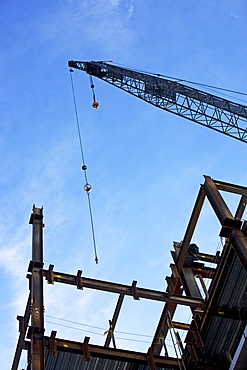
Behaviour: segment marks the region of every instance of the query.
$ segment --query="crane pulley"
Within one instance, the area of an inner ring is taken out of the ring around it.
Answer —
[[[205,126],[241,141],[247,143],[247,106],[242,105],[177,82],[160,76],[140,72],[120,67],[106,62],[98,61],[85,62],[79,61],[68,61],[69,67],[84,71],[88,74],[99,78],[151,104],[155,106]]]

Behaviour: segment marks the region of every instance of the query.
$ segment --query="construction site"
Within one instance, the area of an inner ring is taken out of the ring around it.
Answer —
[[[22,353],[26,351],[27,361],[26,370],[128,370],[160,369],[243,370],[247,368],[247,222],[244,217],[247,203],[247,187],[243,184],[239,185],[215,179],[205,174],[201,184],[187,224],[185,233],[181,241],[170,241],[171,247],[170,276],[166,276],[166,289],[162,291],[139,286],[135,279],[130,285],[84,277],[81,270],[77,270],[74,275],[54,270],[55,261],[44,267],[43,246],[44,209],[34,206],[29,222],[32,229],[32,257],[28,268],[29,294],[24,314],[17,316],[19,324],[19,337],[12,364],[12,370],[18,370]],[[68,65],[71,73],[75,69],[86,72],[90,78],[93,97],[92,107],[98,109],[92,77],[96,77],[149,103],[156,107],[197,123],[229,137],[247,144],[247,107],[166,78],[160,75],[147,74],[117,66],[107,62],[83,62],[69,61]],[[44,314],[45,301],[44,284],[56,285],[61,284],[72,285],[80,291],[85,289],[114,293],[116,302],[103,347],[92,343],[89,334],[80,342],[58,337],[56,331],[46,332]],[[158,324],[146,352],[140,352],[118,347],[115,338],[115,330],[127,295],[136,301],[148,300],[160,302],[163,306],[162,313],[157,319]],[[209,254],[194,243],[193,238],[205,200],[210,204],[212,213],[218,222],[222,249],[215,254]],[[191,322],[176,321],[174,318],[178,307],[188,307],[191,313]],[[91,213],[90,192],[91,187],[87,180],[87,167],[84,161],[82,144],[82,169],[85,176],[85,184],[84,189],[87,194],[89,209]],[[234,194],[237,200],[233,214],[225,199],[225,194]],[[172,337],[173,349],[171,356],[167,347],[167,335]],[[94,242],[95,262],[98,263],[96,247]],[[94,241],[93,217],[90,212],[93,237]],[[209,285],[205,285],[205,279],[210,281]]]

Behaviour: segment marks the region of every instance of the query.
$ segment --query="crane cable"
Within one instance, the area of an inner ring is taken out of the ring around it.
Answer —
[[[84,171],[85,181],[86,185],[85,183],[84,189],[87,194],[88,198],[88,203],[90,218],[92,234],[93,243],[95,259],[95,263],[98,264],[98,258],[97,253],[96,242],[94,226],[90,197],[90,193],[92,188],[90,184],[88,183],[87,174],[86,169],[87,171],[87,167],[85,163],[85,160],[83,148],[81,134],[79,122],[78,112],[77,107],[75,95],[74,85],[73,83],[72,72],[75,72],[71,69],[68,71],[70,72],[70,76],[72,92],[74,105],[76,121],[79,140],[81,153],[82,161],[82,170]]]

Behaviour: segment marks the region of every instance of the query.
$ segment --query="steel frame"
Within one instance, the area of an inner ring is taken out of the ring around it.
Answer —
[[[136,280],[130,285],[120,284],[83,277],[81,269],[74,275],[54,271],[54,265],[50,265],[48,269],[43,269],[43,210],[34,206],[30,221],[33,227],[32,250],[32,258],[28,271],[29,284],[30,292],[24,316],[18,316],[20,332],[11,370],[17,370],[22,349],[26,349],[28,353],[28,369],[35,370],[44,370],[44,349],[49,348],[50,355],[56,356],[58,351],[63,350],[82,353],[85,361],[90,361],[91,355],[114,358],[131,359],[140,364],[146,364],[153,370],[157,367],[165,367],[165,365],[174,369],[178,368],[177,359],[168,357],[165,341],[169,328],[187,330],[186,345],[185,349],[180,345],[183,359],[191,369],[213,369],[205,364],[198,364],[200,349],[204,346],[201,334],[205,330],[208,314],[223,315],[229,318],[236,319],[234,312],[212,312],[211,306],[222,277],[222,271],[229,255],[230,248],[234,248],[246,272],[247,270],[247,240],[246,233],[241,220],[246,206],[247,188],[214,180],[204,175],[205,181],[201,186],[181,245],[174,244],[175,252],[171,252],[175,262],[170,265],[172,273],[167,279],[167,291],[165,292],[142,288],[138,287]],[[91,345],[87,336],[83,343],[74,342],[56,338],[56,332],[52,330],[51,337],[44,336],[43,278],[47,280],[48,284],[61,283],[75,286],[79,289],[94,289],[118,294],[118,298],[113,316],[109,323],[109,330],[103,347]],[[125,296],[132,296],[134,300],[146,299],[164,302],[164,307],[147,354],[117,349],[114,337],[114,332]],[[199,253],[195,256],[188,251],[205,198],[209,201],[222,227],[221,232],[227,239],[221,256]],[[193,314],[193,318],[190,324],[172,321],[178,304],[190,307]],[[233,216],[220,193],[220,191],[235,193],[241,196],[235,215]],[[202,281],[205,276],[213,280],[208,293]],[[195,276],[198,276],[204,290],[205,298],[201,294]],[[213,262],[217,265],[216,269],[205,266],[203,262]],[[165,357],[160,354],[163,347],[165,351]],[[109,348],[111,340],[114,348]],[[247,320],[246,314],[242,320]],[[174,333],[179,339],[179,333]],[[32,321],[29,326],[30,316]]]

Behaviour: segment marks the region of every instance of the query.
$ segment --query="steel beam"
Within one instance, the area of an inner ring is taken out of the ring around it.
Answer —
[[[141,298],[164,302],[167,302],[189,306],[198,307],[204,307],[204,301],[200,299],[196,298],[182,296],[176,295],[169,296],[167,292],[153,290],[144,288],[135,287],[136,291],[138,294],[139,298]],[[83,287],[93,289],[131,296],[133,297],[133,285],[126,285],[115,283],[99,280],[83,277],[81,277],[82,281]],[[59,272],[52,271],[54,282],[72,285],[77,285],[77,275],[72,275]],[[43,269],[43,275],[48,279],[50,272],[48,270]]]
[[[216,263],[215,264],[219,262],[219,257],[216,253],[216,255],[213,255],[201,252],[197,254],[196,253],[196,258],[200,261],[212,263]]]
[[[239,185],[229,183],[216,180],[213,180],[218,189],[223,191],[247,196],[247,187],[246,187]]]
[[[29,321],[31,312],[31,295],[29,292],[29,296],[28,298],[24,315],[23,320],[23,325],[20,331],[20,332],[13,361],[12,365],[11,370],[17,370],[18,368],[19,363],[21,355],[22,350],[25,346],[24,343],[26,333]]]
[[[32,316],[31,317],[31,370],[44,370],[44,315],[43,292],[43,272],[42,274],[43,261],[43,208],[36,208],[34,205],[32,214],[29,223],[33,225],[32,240],[32,262],[30,265],[32,274],[31,281],[31,305],[32,303],[31,312]]]
[[[88,350],[92,357],[99,357],[113,359],[122,361],[127,362],[137,362],[146,365],[148,364],[147,359],[147,354],[145,353],[113,348],[100,346],[87,343]],[[71,341],[63,339],[55,338],[56,346],[58,351],[72,352],[73,353],[82,354],[84,350],[84,343],[80,342]],[[177,358],[161,356],[154,355],[153,357],[157,367],[163,367],[161,368],[170,367],[173,369],[179,369],[178,362]],[[49,348],[50,337],[44,337],[46,347]]]
[[[168,312],[170,313],[171,318],[172,318],[175,312],[177,305],[172,303],[166,303],[161,314],[160,319],[155,332],[152,342],[151,346],[152,350],[155,355],[159,355],[161,353],[162,347],[164,346],[166,335],[167,337],[168,329],[169,329],[166,320]]]
[[[117,302],[116,307],[114,312],[113,317],[110,324],[111,326],[109,331],[108,332],[107,337],[105,342],[104,347],[109,347],[111,339],[113,338],[112,336],[115,329],[115,328],[117,321],[122,305],[124,299],[124,295],[122,294],[120,294]]]
[[[209,267],[205,266],[203,268],[199,268],[192,266],[191,269],[193,271],[194,275],[196,275],[200,274],[203,278],[207,278],[212,279],[214,276],[216,269],[214,268]]]
[[[247,201],[247,195],[242,195],[242,196],[239,203],[238,207],[235,214],[235,218],[239,220],[241,219],[244,213],[246,207]]]
[[[190,329],[190,324],[184,323],[173,321],[172,320],[172,326],[175,328],[173,329],[188,330]]]
[[[183,266],[190,242],[192,237],[199,217],[204,201],[205,197],[205,193],[203,187],[201,186],[196,200],[188,226],[186,230],[184,238],[181,246],[176,265],[177,267],[178,272],[180,273]]]
[[[247,271],[247,237],[242,234],[244,233],[240,230],[235,229],[231,231],[230,239],[232,243],[232,245],[236,252],[245,270]]]
[[[240,228],[242,223],[241,221],[235,219],[229,209],[221,195],[214,181],[208,176],[204,176],[205,180],[204,187],[205,192],[209,201],[217,216],[222,226],[225,226],[231,228]]]
[[[183,267],[181,273],[181,278],[183,282],[184,289],[187,296],[194,297],[199,299],[203,299],[202,297],[199,289],[194,275],[190,267]]]

